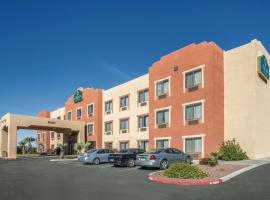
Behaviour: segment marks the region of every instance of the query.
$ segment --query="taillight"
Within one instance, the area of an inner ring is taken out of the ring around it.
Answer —
[[[151,155],[149,159],[152,160],[156,160],[156,156],[155,155]]]

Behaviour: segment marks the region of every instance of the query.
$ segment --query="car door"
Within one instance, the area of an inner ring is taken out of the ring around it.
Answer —
[[[179,162],[184,161],[184,156],[183,152],[180,151],[180,150],[173,148],[172,150],[174,154],[174,162]]]
[[[172,149],[169,148],[164,151],[165,155],[166,158],[164,159],[167,159],[169,163],[174,163],[176,159],[174,154],[172,150]]]
[[[108,158],[111,152],[109,149],[105,149],[104,160],[104,162],[108,162]]]
[[[100,162],[106,162],[105,159],[105,151],[106,150],[102,149],[97,152],[97,153],[100,160]]]

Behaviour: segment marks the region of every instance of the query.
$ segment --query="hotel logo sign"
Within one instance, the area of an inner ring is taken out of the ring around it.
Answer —
[[[81,90],[77,90],[74,95],[74,103],[77,103],[83,100],[83,92]]]
[[[269,66],[265,55],[261,55],[263,56],[259,56],[257,59],[257,71],[261,79],[262,79],[266,84],[269,79]]]

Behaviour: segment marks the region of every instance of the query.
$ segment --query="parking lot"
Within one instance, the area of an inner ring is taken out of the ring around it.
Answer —
[[[92,199],[96,200],[127,199],[133,199],[148,200],[153,199],[157,200],[186,199],[205,199],[209,200],[213,199],[217,200],[222,199],[241,199],[245,200],[252,199],[256,199],[261,200],[270,198],[270,192],[269,188],[270,182],[270,165],[266,165],[256,168],[229,181],[221,185],[205,186],[185,186],[167,185],[154,183],[148,180],[147,175],[154,170],[146,170],[135,167],[135,168],[112,167],[108,164],[97,165],[82,165],[76,161],[52,162],[47,158],[22,158],[15,161],[8,161],[0,160],[0,200],[25,200],[33,200],[46,199],[77,200]]]

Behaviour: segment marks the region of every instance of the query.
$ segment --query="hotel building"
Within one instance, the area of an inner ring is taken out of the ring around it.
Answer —
[[[85,142],[91,143],[93,149],[104,147],[113,149],[140,148],[147,150],[152,148],[175,147],[191,154],[196,158],[204,157],[217,150],[224,140],[235,138],[247,153],[250,158],[257,158],[270,156],[269,142],[270,138],[270,99],[269,68],[270,56],[259,40],[252,40],[251,42],[231,50],[225,51],[213,42],[204,42],[187,46],[162,57],[150,67],[147,74],[107,90],[91,88],[79,88],[67,101],[64,108],[51,112],[46,111],[40,112],[37,116],[52,118],[61,116],[61,119],[85,122]],[[52,132],[37,131],[39,143],[44,144],[44,151],[55,148],[59,144],[54,142],[55,136]],[[59,143],[68,143],[71,150],[76,140],[76,136],[64,139],[62,135]]]

